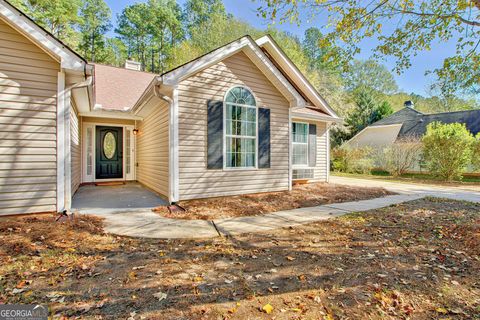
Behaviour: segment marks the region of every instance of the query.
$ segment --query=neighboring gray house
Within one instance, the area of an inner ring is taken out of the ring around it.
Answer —
[[[480,130],[480,110],[457,111],[433,114],[425,114],[418,111],[411,107],[405,107],[390,116],[376,122],[365,128],[352,138],[346,144],[352,147],[363,147],[368,146],[376,148],[387,146],[402,138],[411,137],[419,138],[424,135],[429,124],[434,122],[449,123],[464,123],[469,131],[475,136]]]

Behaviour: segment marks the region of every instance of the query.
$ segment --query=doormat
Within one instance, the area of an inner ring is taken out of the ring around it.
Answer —
[[[94,184],[97,186],[114,186],[123,185],[126,183],[122,181],[113,181],[111,182],[99,182]]]

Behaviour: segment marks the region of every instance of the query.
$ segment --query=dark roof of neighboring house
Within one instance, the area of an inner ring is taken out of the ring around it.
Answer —
[[[470,132],[475,135],[480,131],[480,110],[473,110],[449,112],[433,114],[424,114],[418,111],[408,107],[402,109],[388,117],[374,123],[370,126],[377,126],[395,124],[403,124],[401,129],[397,138],[400,138],[410,136],[418,137],[423,135],[426,131],[426,127],[433,122],[439,122],[447,124],[452,123],[464,123]]]

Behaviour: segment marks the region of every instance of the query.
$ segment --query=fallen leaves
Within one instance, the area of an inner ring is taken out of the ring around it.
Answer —
[[[165,300],[167,298],[167,294],[163,292],[158,292],[152,295],[154,296],[154,297],[158,299],[159,302]]]
[[[271,314],[272,313],[274,309],[272,305],[268,303],[269,304],[265,304],[262,308],[262,311],[268,314]]]

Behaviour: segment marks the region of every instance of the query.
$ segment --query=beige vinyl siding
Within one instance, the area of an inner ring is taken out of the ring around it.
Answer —
[[[60,67],[58,63],[33,43],[8,25],[0,18],[0,214],[15,214],[52,211],[56,211],[56,109],[57,77]]]
[[[70,114],[70,131],[71,163],[71,191],[72,195],[76,192],[81,182],[81,147],[80,143],[81,139],[81,135],[79,119],[78,113],[72,103]]]
[[[179,192],[181,200],[187,199],[284,190],[288,190],[288,149],[289,145],[288,126],[289,103],[252,62],[244,53],[239,53],[200,72],[181,82],[178,88],[179,108]],[[226,92],[235,85],[242,85],[251,89],[257,100],[257,106],[271,109],[271,168],[267,169],[215,170],[207,170],[206,165],[207,131],[207,99],[223,100]]]
[[[136,162],[138,163],[137,172],[137,181],[158,193],[168,198],[169,192],[169,107],[166,102],[162,102],[152,108],[149,114],[138,125],[139,132],[136,137],[137,149]]]

